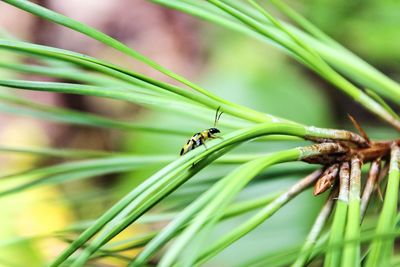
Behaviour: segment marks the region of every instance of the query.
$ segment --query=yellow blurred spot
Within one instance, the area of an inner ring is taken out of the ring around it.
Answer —
[[[45,132],[40,124],[31,121],[27,121],[22,119],[17,119],[8,123],[4,126],[0,132],[0,145],[11,147],[13,146],[18,147],[25,147],[23,146],[31,147],[33,146],[38,147],[48,146],[48,138]],[[23,155],[20,153],[12,154],[14,153],[6,153],[1,156],[0,160],[3,174],[13,171],[30,168],[37,161],[38,157],[33,155]]]
[[[0,206],[3,216],[8,220],[0,222],[0,237],[4,240],[12,239],[20,237],[30,237],[46,235],[63,228],[70,224],[73,216],[66,206],[62,205],[54,200],[62,197],[56,188],[52,187],[45,187],[26,192],[8,196],[0,199]],[[16,119],[9,122],[2,126],[0,133],[0,144],[9,147],[43,147],[48,145],[48,137],[43,124],[23,119]],[[43,266],[43,259],[49,259],[53,258],[64,248],[65,244],[55,239],[45,239],[39,242],[26,243],[8,248],[0,249],[0,256],[13,255],[25,255],[14,259],[16,263],[29,261],[31,266]],[[2,175],[9,173],[13,173],[35,167],[35,163],[41,158],[38,156],[7,152],[0,156]],[[2,181],[3,189],[20,181],[9,180],[11,181]]]

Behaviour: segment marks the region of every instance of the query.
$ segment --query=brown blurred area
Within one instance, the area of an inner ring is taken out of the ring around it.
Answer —
[[[195,19],[184,14],[161,7],[144,0],[127,1],[123,0],[55,0],[49,1],[44,0],[35,2],[41,5],[91,26],[119,40],[164,66],[190,79],[196,78],[202,65],[202,51],[199,40],[200,39],[198,23]],[[4,3],[0,3],[0,26],[6,29],[17,38],[35,43],[66,49],[100,58],[161,80],[169,80],[164,76],[141,63],[97,41],[69,29],[44,20],[17,9]],[[138,112],[138,108],[121,102],[74,95],[65,95],[42,92],[22,92],[27,96],[42,103],[60,106],[117,117],[129,116]],[[40,122],[50,136],[50,143],[57,146],[99,149],[111,149],[114,145],[105,143],[119,138],[105,138],[99,136],[108,134],[98,130],[71,128],[66,127],[55,129],[47,124]],[[43,78],[26,76],[22,79],[34,80]],[[11,118],[2,116],[3,123]]]
[[[203,51],[200,45],[199,22],[184,14],[166,9],[144,0],[88,0],[84,1],[74,0],[35,1],[35,2],[93,27],[119,40],[162,65],[190,79],[197,79],[203,64]],[[53,188],[40,189],[30,193],[25,193],[23,198],[14,198],[3,200],[0,205],[5,215],[17,219],[8,221],[10,225],[3,225],[0,234],[4,239],[16,236],[27,236],[50,232],[66,226],[75,220],[87,219],[87,207],[80,205],[74,206],[73,201],[66,207],[62,208],[48,199],[68,199],[68,196],[91,190],[94,183],[106,188],[108,184],[115,182],[113,174],[91,181],[83,181],[77,185],[73,183]],[[143,64],[84,35],[46,21],[4,3],[0,1],[0,28],[3,28],[14,37],[24,41],[70,50],[99,58],[161,80],[172,81]],[[88,149],[118,151],[120,146],[121,132],[86,127],[57,124],[45,121],[5,114],[0,114],[0,145],[20,147],[51,147]],[[104,115],[110,118],[132,119],[142,111],[139,107],[123,102],[84,96],[31,91],[14,90],[12,91],[39,103]],[[6,154],[1,156],[0,163],[3,175],[29,169],[39,165],[54,163],[59,160],[44,161],[39,157]],[[45,240],[36,247],[34,254],[40,254],[47,259],[55,257],[65,245],[56,240]],[[51,78],[22,74],[18,76],[5,77],[13,79],[57,81]],[[109,203],[96,203],[100,213]],[[24,59],[25,62],[38,63],[30,59]],[[90,208],[90,216],[97,212]],[[65,80],[57,82],[74,82]]]

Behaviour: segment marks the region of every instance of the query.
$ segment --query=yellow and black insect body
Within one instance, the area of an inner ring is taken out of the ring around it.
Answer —
[[[214,124],[214,127],[212,128],[207,129],[193,135],[183,147],[180,152],[181,156],[194,149],[202,145],[206,147],[204,142],[208,139],[210,139],[221,138],[215,134],[220,133],[220,130],[216,128],[215,127],[219,119],[223,112],[219,113],[219,107],[216,112]]]

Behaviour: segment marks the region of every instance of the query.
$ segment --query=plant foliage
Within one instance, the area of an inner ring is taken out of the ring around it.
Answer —
[[[359,134],[344,130],[315,127],[253,109],[222,97],[164,67],[130,47],[91,27],[26,0],[4,0],[4,2],[37,16],[81,33],[148,65],[175,81],[165,82],[103,60],[71,51],[22,41],[5,35],[0,40],[0,49],[17,56],[36,60],[37,64],[29,64],[16,60],[1,60],[0,67],[16,73],[25,73],[57,78],[71,82],[55,82],[0,78],[0,108],[2,112],[33,117],[54,122],[130,132],[154,133],[162,137],[177,136],[183,140],[192,133],[190,129],[171,125],[123,121],[81,111],[39,104],[13,93],[19,89],[92,96],[126,102],[160,113],[171,115],[182,115],[191,120],[208,123],[218,107],[224,114],[219,125],[224,131],[222,138],[207,141],[207,148],[199,147],[180,157],[174,154],[151,154],[112,152],[78,149],[17,147],[9,146],[0,147],[0,151],[36,155],[69,161],[16,173],[3,175],[0,198],[47,185],[57,185],[104,175],[158,168],[151,176],[144,177],[111,207],[103,209],[99,217],[38,238],[56,237],[67,242],[66,248],[51,262],[50,266],[83,266],[101,261],[105,257],[118,258],[130,266],[144,266],[155,263],[159,266],[198,266],[212,260],[263,224],[310,187],[315,186],[314,194],[331,191],[304,242],[242,263],[246,266],[304,266],[312,262],[326,266],[388,266],[397,260],[395,241],[398,234],[399,141],[389,139],[382,141],[371,140],[354,120]],[[221,0],[194,1],[190,0],[152,0],[156,3],[222,26],[277,48],[322,78],[394,129],[400,130],[400,118],[387,102],[398,104],[400,99],[400,85],[325,34],[310,22],[280,0],[268,1],[292,22],[281,21],[271,13],[272,7],[254,0],[243,1]],[[263,186],[266,176],[273,178],[286,173],[294,174],[299,179],[286,188],[244,199],[239,197],[253,186]],[[276,151],[238,152],[237,147],[248,147],[250,141],[261,145],[277,142],[289,141],[290,148],[281,148]],[[379,214],[364,211],[369,203],[381,189],[382,184],[386,189]],[[159,225],[154,229],[128,236],[123,231],[134,225]],[[234,222],[230,230],[220,231],[226,221]],[[369,175],[363,175],[363,169],[373,161]],[[140,248],[134,253],[124,253]],[[312,168],[303,162],[314,164]]]

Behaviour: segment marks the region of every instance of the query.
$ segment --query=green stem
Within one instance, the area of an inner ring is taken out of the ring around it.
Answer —
[[[375,101],[342,76],[331,67],[321,58],[317,52],[290,31],[277,20],[253,1],[249,0],[258,10],[272,22],[274,26],[289,37],[289,40],[283,40],[278,38],[254,19],[248,16],[239,10],[230,6],[226,0],[206,0],[225,12],[236,18],[254,30],[275,42],[286,49],[296,56],[294,57],[340,89],[373,113],[393,126],[400,131],[400,121],[377,102]]]
[[[254,121],[261,122],[267,122],[266,115],[243,106],[234,103],[217,96],[173,72],[167,69],[115,39],[99,31],[84,24],[33,3],[29,1],[19,0],[3,0],[7,3],[43,18],[82,33],[122,52],[133,57],[166,75],[182,83],[199,92],[208,98],[208,103],[213,102],[212,108],[216,110],[219,106],[223,106],[222,110],[231,112],[240,117],[243,114],[247,114],[248,117],[252,117]]]
[[[45,66],[31,65],[20,64],[0,62],[0,68],[2,68],[20,72],[46,76],[47,77],[52,77],[70,80],[97,85],[112,85],[112,86],[124,84],[123,82],[103,77],[100,75],[95,75],[91,73],[88,73],[79,69],[68,67]]]
[[[357,157],[353,157],[351,161],[350,187],[349,192],[349,203],[345,235],[345,240],[357,240],[360,236],[360,225],[361,221],[360,214],[360,199],[361,177],[361,169],[362,161]],[[343,256],[341,266],[345,267],[350,266],[360,266],[360,242],[355,242],[346,245],[343,249]]]
[[[279,193],[273,193],[273,194],[266,196],[261,197],[254,199],[238,202],[231,205],[225,210],[222,216],[221,220],[226,220],[236,216],[239,216],[269,204],[278,197]],[[108,244],[103,248],[109,251],[116,252],[130,250],[136,248],[141,247],[149,243],[156,236],[160,234],[160,231],[156,231],[139,237],[135,237],[129,240],[123,241]],[[171,217],[176,219],[176,216]],[[186,227],[184,225],[182,228]]]
[[[346,162],[341,165],[339,175],[340,184],[339,195],[334,216],[332,225],[330,231],[328,245],[331,246],[342,242],[347,215],[348,204],[349,190],[349,178],[350,180],[349,171],[349,164]],[[341,255],[341,250],[336,247],[331,249],[327,250],[324,262],[324,267],[336,267],[340,265]]]
[[[284,205],[310,186],[320,177],[321,171],[317,170],[308,176],[302,179],[270,204],[268,205],[259,212],[244,223],[236,228],[232,231],[213,244],[203,252],[197,260],[196,265],[200,265],[204,263],[219,253],[227,247],[251,231],[258,226],[263,222],[270,217]]]
[[[400,100],[400,85],[342,46],[330,38],[316,27],[308,22],[304,22],[304,18],[281,1],[277,0],[270,1],[287,15],[312,34],[310,35],[287,23],[281,22],[284,25],[310,46],[317,51],[319,55],[331,65],[352,79],[360,83],[365,87],[374,89],[377,92],[382,94],[387,98]],[[151,0],[154,2],[189,14],[233,30],[240,33],[245,34],[267,43],[271,44],[270,40],[261,34],[252,30],[240,23],[223,14],[216,12],[207,6],[201,5],[196,1],[184,0]],[[271,24],[266,24],[265,21],[258,21],[258,18],[249,12],[244,12],[249,16],[263,24],[258,25],[265,27],[267,31],[282,41],[288,41],[289,38],[279,31]],[[290,51],[284,50],[281,46],[271,43],[278,48],[291,55]]]
[[[214,186],[206,193],[208,197],[200,206],[200,210],[191,223],[175,241],[161,259],[159,263],[159,267],[168,267],[172,266],[174,262],[193,238],[195,234],[199,232],[207,226],[208,232],[211,225],[215,225],[219,220],[224,209],[237,194],[261,171],[271,165],[283,162],[296,161],[301,154],[301,150],[297,148],[278,152],[265,156],[259,158],[242,165],[233,171]],[[140,256],[131,266],[142,266],[145,260],[149,258],[155,251],[171,237],[171,234],[160,242],[156,241],[157,246],[152,246],[152,249],[147,251]],[[193,214],[193,209],[189,206],[186,210]],[[170,234],[174,231],[168,231]]]
[[[133,190],[99,218],[93,226],[88,229],[78,238],[55,260],[51,266],[57,266],[65,260],[80,247],[111,221],[122,214],[131,214],[123,220],[114,220],[110,225],[118,224],[112,231],[94,240],[88,250],[84,257],[89,257],[96,249],[104,244],[114,236],[124,229],[139,217],[143,213],[164,197],[178,185],[182,184],[192,176],[181,176],[193,164],[209,157],[214,153],[222,149],[260,136],[272,134],[285,134],[297,136],[313,135],[317,136],[322,133],[325,137],[330,132],[330,138],[336,138],[336,133],[334,130],[322,131],[318,128],[312,127],[307,127],[282,123],[269,123],[265,124],[260,124],[253,127],[236,131],[229,134],[225,135],[223,141],[213,140],[208,143],[208,149],[204,151],[200,149],[196,149],[190,152],[176,160],[162,169]],[[303,154],[311,153],[307,156],[312,156],[311,150],[306,149]],[[319,153],[317,150],[313,153]],[[331,143],[327,145],[335,145]]]
[[[308,261],[312,251],[312,249],[316,243],[317,239],[321,232],[332,210],[334,202],[334,199],[339,191],[335,189],[331,191],[331,192],[326,202],[315,221],[314,225],[310,231],[297,259],[291,267],[301,267],[306,265]]]
[[[376,234],[381,234],[395,229],[396,222],[395,218],[397,213],[398,197],[400,181],[399,163],[400,159],[400,150],[398,146],[394,144],[392,147],[389,174],[384,201],[381,214],[380,214],[376,228]],[[373,240],[370,246],[370,251],[367,256],[366,267],[383,266],[388,266],[394,246],[393,237],[385,240],[378,238]]]

